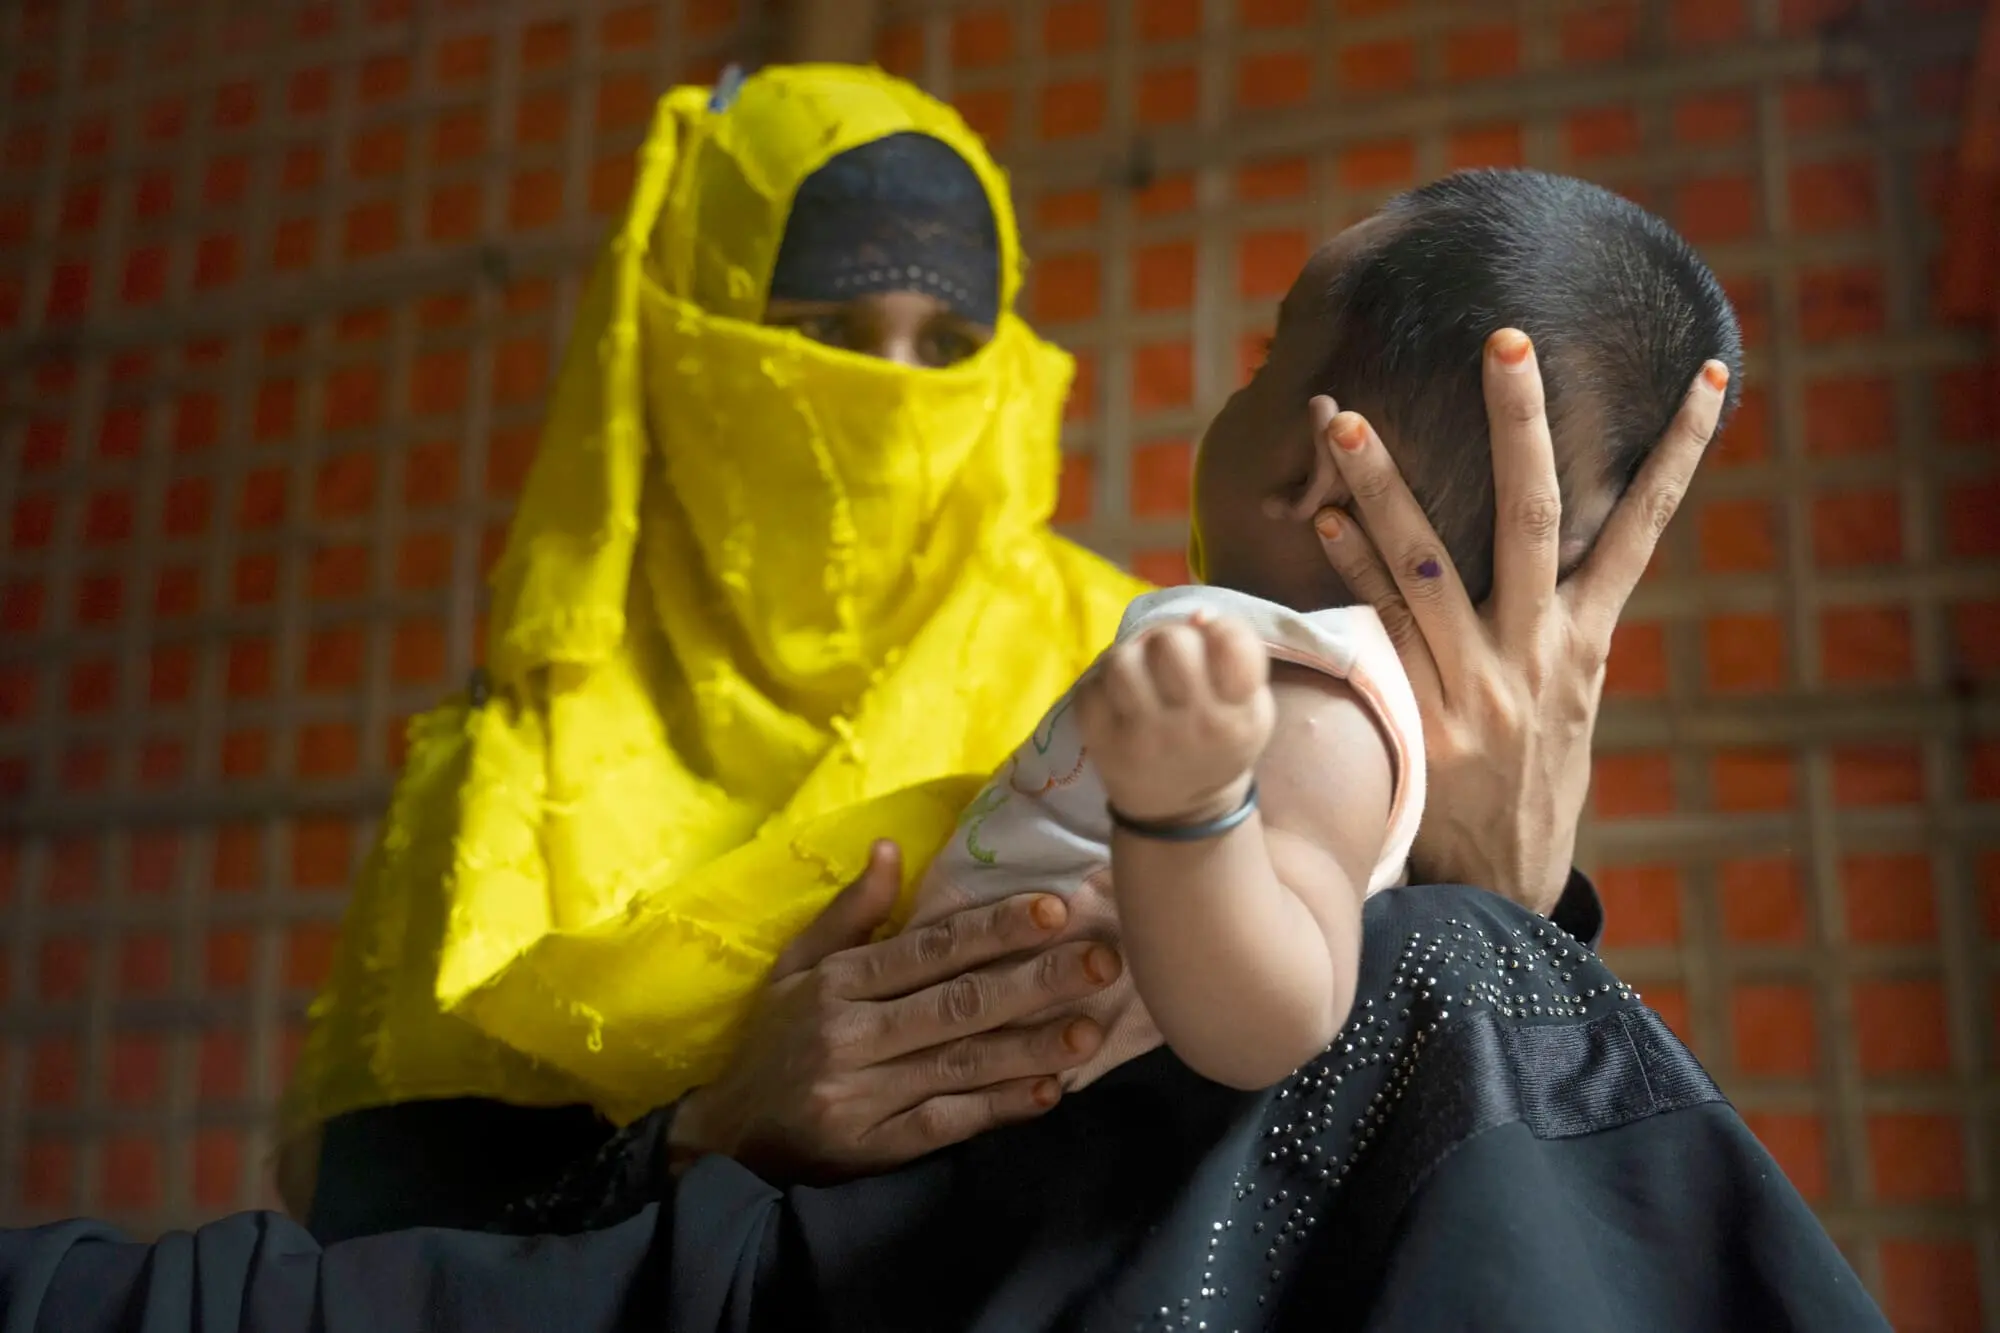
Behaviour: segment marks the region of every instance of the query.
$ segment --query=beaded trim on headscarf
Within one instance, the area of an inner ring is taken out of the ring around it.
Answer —
[[[946,143],[921,133],[898,133],[837,154],[806,179],[796,192],[768,291],[771,299],[840,302],[868,294],[915,290],[935,295],[966,320],[991,326],[998,317],[1000,277],[997,229],[986,191],[970,166]]]

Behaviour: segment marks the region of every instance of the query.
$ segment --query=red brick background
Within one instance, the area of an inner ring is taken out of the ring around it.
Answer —
[[[1929,280],[1975,23],[1970,0],[913,0],[889,6],[878,58],[957,103],[1009,161],[1035,265],[1026,309],[1082,362],[1068,417],[1061,522],[1154,579],[1181,578],[1189,441],[1256,359],[1277,298],[1315,242],[1403,187],[1464,164],[1523,163],[1597,178],[1660,211],[1704,247],[1737,301],[1751,340],[1747,399],[1631,607],[1610,672],[1586,856],[1610,902],[1612,958],[1699,1051],[1905,1330],[1974,1329],[2000,1302],[1992,1059],[2000,1027],[2000,472],[1992,345],[1934,321]],[[401,721],[462,679],[480,644],[480,585],[522,477],[577,287],[659,89],[756,52],[767,20],[752,0],[361,0],[297,5],[27,0],[0,10],[0,971],[0,1222],[93,1210],[146,1230],[268,1200],[269,1113],[329,956],[345,884],[397,765]]]

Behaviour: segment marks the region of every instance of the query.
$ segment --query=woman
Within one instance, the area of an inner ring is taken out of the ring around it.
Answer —
[[[552,628],[498,634],[496,705],[447,713],[417,757],[356,913],[356,947],[320,1018],[298,1108],[326,1122],[315,1221],[328,1234],[439,1219],[574,1234],[567,1242],[411,1231],[316,1248],[284,1223],[240,1217],[148,1251],[75,1225],[0,1244],[0,1296],[55,1327],[281,1326],[311,1310],[325,1327],[801,1328],[1273,1327],[1880,1327],[1846,1266],[1690,1057],[1600,964],[1529,912],[1481,891],[1439,886],[1381,895],[1370,904],[1357,1020],[1330,1056],[1271,1093],[1239,1094],[1201,1082],[1159,1051],[1048,1114],[1042,1078],[1087,1054],[1001,1025],[1104,979],[1087,957],[1036,951],[1061,925],[1046,899],[1007,906],[933,934],[866,942],[891,909],[900,876],[882,855],[783,949],[763,990],[740,1000],[745,1034],[686,1097],[608,1134],[590,1107],[622,1109],[589,1057],[616,1052],[620,1014],[595,1002],[601,1041],[562,1045],[574,1012],[507,999],[517,978],[453,932],[482,880],[519,864],[478,849],[509,809],[479,770],[519,732],[550,756],[545,782],[570,774],[559,726],[587,705],[684,737],[687,713],[651,704],[689,669],[645,657],[631,628],[672,598],[624,596],[634,541],[608,500],[640,491],[598,448],[557,466],[569,438],[621,436],[553,428],[501,582],[498,623]],[[1386,563],[1363,541],[1338,542],[1328,556],[1396,629],[1431,726],[1433,818],[1417,851],[1424,878],[1488,884],[1535,908],[1591,903],[1587,887],[1562,888],[1588,773],[1588,740],[1610,627],[1713,426],[1718,401],[1696,392],[1584,572],[1558,589],[1550,534],[1555,477],[1532,375],[1489,377],[1502,519],[1494,605],[1475,613],[1452,578],[1391,578],[1427,564],[1438,544],[1379,451],[1341,460]],[[564,995],[600,997],[624,960],[596,947],[621,930],[522,913],[477,917],[512,932],[521,958],[587,959],[604,970],[560,969]],[[1121,602],[1129,589],[1046,538],[1038,511],[1004,546],[1048,553],[1043,607]],[[853,844],[887,830],[926,853],[928,806],[867,805]],[[629,267],[664,195],[700,212],[692,191],[661,191],[651,169],[617,255]],[[1025,657],[1091,651],[1111,629],[1077,616],[1051,644],[1045,616]],[[939,134],[986,179],[1001,254],[1008,246],[1004,195],[969,141]],[[703,387],[674,366],[686,397],[656,403],[653,446]],[[611,419],[585,398],[566,375],[557,423]],[[603,382],[636,391],[619,353],[636,339],[613,333]],[[654,329],[619,319],[616,282],[585,328]],[[1044,497],[1052,456],[1007,481]],[[590,673],[616,669],[626,691],[589,699]],[[797,207],[767,252],[789,252],[805,215]],[[757,283],[704,297],[755,310]],[[799,72],[788,96],[813,97],[831,73]],[[450,867],[458,917],[428,904]],[[937,747],[934,724],[913,739],[911,765]],[[842,1177],[845,1184],[779,1191],[771,1182]],[[783,680],[796,718],[815,702]],[[985,772],[969,745],[948,760]],[[424,1091],[449,1100],[380,1106]],[[539,586],[548,616],[523,617]],[[744,594],[724,580],[707,604]],[[399,1216],[392,1194],[424,1196]],[[473,997],[442,1013],[436,994]]]

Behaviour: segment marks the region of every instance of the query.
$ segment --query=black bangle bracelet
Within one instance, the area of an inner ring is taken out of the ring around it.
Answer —
[[[1253,778],[1240,805],[1232,811],[1215,819],[1190,824],[1136,820],[1123,815],[1114,807],[1106,805],[1114,827],[1135,836],[1166,842],[1189,843],[1209,840],[1230,832],[1245,822],[1258,809],[1258,789]]]

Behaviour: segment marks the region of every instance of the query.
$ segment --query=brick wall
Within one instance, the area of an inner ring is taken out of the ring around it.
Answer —
[[[1596,178],[1658,209],[1703,246],[1738,302],[1752,341],[1746,403],[1634,602],[1612,668],[1586,854],[1612,906],[1611,954],[1711,1067],[1905,1330],[1975,1328],[2000,1302],[1992,1059],[2000,1015],[2000,471],[1991,343],[1935,323],[1928,280],[1976,18],[1966,0],[1015,0],[890,5],[879,59],[956,102],[1009,161],[1036,265],[1027,310],[1083,364],[1069,419],[1061,520],[1082,539],[1158,579],[1180,578],[1189,441],[1254,360],[1277,298],[1314,242],[1405,186],[1463,164],[1526,163]],[[268,1114],[329,955],[344,885],[395,771],[401,722],[463,677],[481,642],[479,582],[519,485],[576,288],[658,89],[757,49],[766,21],[730,0],[365,0],[315,5],[73,2],[0,12],[0,958],[0,1222],[90,1209],[147,1230],[267,1200]]]

